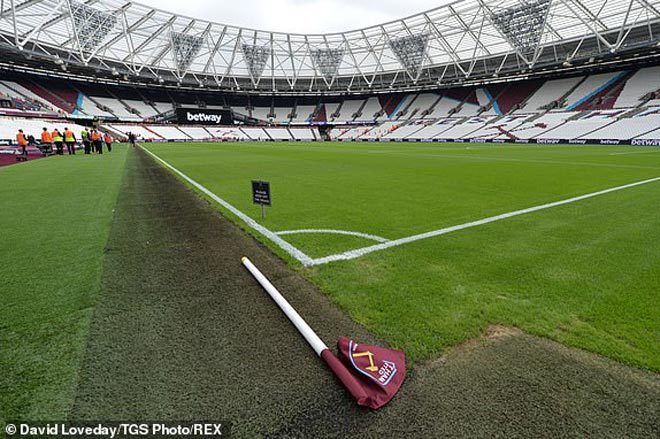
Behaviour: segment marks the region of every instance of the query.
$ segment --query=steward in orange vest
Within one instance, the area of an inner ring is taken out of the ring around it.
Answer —
[[[55,130],[51,133],[53,142],[55,144],[58,156],[59,155],[63,155],[63,138],[62,136],[57,129],[53,129]]]
[[[101,136],[98,132],[96,129],[92,130],[91,135],[92,142],[98,154],[102,154],[103,153],[102,146],[102,141]]]
[[[75,154],[75,137],[74,133],[67,128],[65,126],[64,133],[64,141],[67,147],[68,154],[70,155]]]
[[[112,150],[112,138],[109,133],[105,133],[103,137],[104,137],[104,141],[108,150],[108,152],[111,152]]]
[[[41,145],[42,153],[47,154],[47,153],[51,153],[52,149],[52,144],[53,140],[51,135],[47,128],[43,128],[43,130],[41,134]]]
[[[17,141],[18,145],[22,148],[22,153],[23,155],[27,155],[27,150],[26,148],[28,143],[22,129],[19,129],[19,130],[16,136]]]

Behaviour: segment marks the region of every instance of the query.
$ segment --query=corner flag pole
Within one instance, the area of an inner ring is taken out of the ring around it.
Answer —
[[[268,293],[306,340],[319,357],[321,357],[340,380],[355,399],[360,406],[372,406],[372,401],[358,381],[333,353],[328,348],[313,330],[273,285],[247,257],[242,257],[241,262]]]
[[[317,355],[321,356],[323,351],[329,349],[325,344],[305,321],[280,293],[260,271],[246,256],[241,259],[243,264],[248,270],[269,294],[276,303],[286,315],[310,345]]]

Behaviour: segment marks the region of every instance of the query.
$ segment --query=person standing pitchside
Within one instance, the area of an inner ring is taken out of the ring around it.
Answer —
[[[112,138],[110,134],[106,132],[103,137],[107,148],[108,152],[111,152],[112,150]]]
[[[28,143],[22,129],[19,129],[17,134],[16,137],[18,145],[22,148],[22,155],[28,156],[27,155],[27,145]]]
[[[59,155],[63,155],[63,138],[61,134],[59,132],[57,128],[55,128],[53,132],[51,134],[54,145],[55,144],[58,156]]]
[[[97,130],[93,129],[91,133],[91,136],[92,142],[98,154],[102,154],[103,153],[101,136]]]
[[[64,133],[64,138],[67,148],[68,154],[71,155],[75,155],[75,137],[74,133],[67,128],[65,126]]]
[[[83,143],[84,149],[84,153],[87,154],[91,154],[91,144],[89,134],[90,133],[86,130],[88,129],[84,127],[81,131],[81,139]]]
[[[52,152],[52,140],[53,142],[52,136],[46,127],[44,127],[41,136],[42,151],[45,153],[49,153]]]

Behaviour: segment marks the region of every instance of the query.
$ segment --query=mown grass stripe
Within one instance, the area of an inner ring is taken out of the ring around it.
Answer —
[[[437,230],[390,241],[383,243],[349,251],[312,260],[311,265],[319,265],[337,261],[354,259],[371,253],[406,244],[470,228],[479,226],[514,217],[560,206],[607,194],[618,191],[660,181],[660,177],[645,180],[592,193],[559,201],[506,213],[479,220],[444,228]]]
[[[250,227],[263,235],[304,265],[307,266],[311,264],[312,258],[307,255],[281,238],[273,232],[258,223],[250,217],[191,178],[152,152],[145,148],[143,148],[148,154],[203,193],[208,196],[243,221]]]

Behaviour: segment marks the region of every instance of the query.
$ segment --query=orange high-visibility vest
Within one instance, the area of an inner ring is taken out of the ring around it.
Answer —
[[[18,133],[16,137],[17,139],[18,144],[22,146],[27,144],[28,143],[23,133]]]
[[[41,134],[41,139],[43,143],[52,143],[52,138],[51,134],[47,131],[43,131]]]
[[[54,142],[62,142],[63,139],[62,138],[61,134],[56,130],[52,132],[52,137]]]
[[[105,143],[109,144],[112,143],[112,139],[110,135],[107,132],[104,137]]]
[[[98,133],[96,132],[92,132],[91,135],[91,139],[94,141],[98,140],[100,137]]]
[[[67,130],[65,131],[64,132],[64,137],[66,142],[73,142],[74,140],[74,135],[72,131],[68,130]]]

